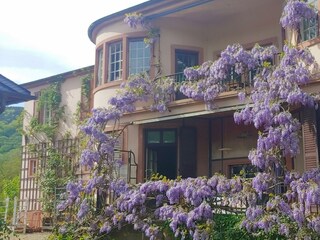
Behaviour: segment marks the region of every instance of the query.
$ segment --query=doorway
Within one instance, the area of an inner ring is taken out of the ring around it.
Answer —
[[[146,179],[150,179],[153,174],[157,173],[161,175],[165,176],[170,179],[175,179],[177,176],[177,152],[176,129],[149,129],[145,131],[146,146],[145,151],[146,160],[145,163],[145,175]]]

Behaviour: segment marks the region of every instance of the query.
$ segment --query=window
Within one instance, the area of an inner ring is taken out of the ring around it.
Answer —
[[[176,142],[176,131],[171,129],[166,129],[168,130],[148,130],[146,136],[147,140],[147,144],[175,144]]]
[[[314,38],[318,36],[318,17],[316,16],[315,18],[309,19],[304,19],[301,24],[300,30],[301,35],[301,39],[302,41],[306,41]],[[307,0],[305,1],[317,8],[318,4],[318,0]]]
[[[180,82],[184,80],[184,76],[183,72],[185,68],[189,67],[196,66],[199,64],[199,53],[194,51],[180,50],[176,50],[175,53],[175,69],[176,73],[182,73],[177,76],[177,81]]]
[[[37,171],[37,160],[35,159],[31,159],[29,162],[29,170],[28,168],[29,177],[34,177],[36,175]]]
[[[145,44],[143,39],[133,39],[129,41],[129,54],[128,71],[129,75],[134,74],[143,73],[141,72],[146,72],[148,73],[150,69],[150,46]]]
[[[38,119],[40,124],[51,124],[52,120],[52,111],[50,107],[46,104],[44,104],[41,108],[39,112],[39,119]]]
[[[45,103],[40,109],[38,101],[35,101],[34,108],[34,116],[37,117],[39,123],[42,124],[50,124],[52,120],[52,111],[51,107],[47,104]],[[41,96],[41,92],[39,91],[40,92],[35,92],[34,94],[37,98],[37,99]]]
[[[145,152],[146,161],[145,162],[145,177],[148,179],[155,173],[165,176],[170,179],[175,179],[177,175],[177,158],[178,154],[177,150],[176,131],[175,129],[149,129],[151,130],[146,130],[145,135],[146,139]]]
[[[117,42],[109,44],[109,54],[108,77],[108,81],[112,81],[122,79],[122,55],[123,51],[122,46],[122,42],[120,41],[121,42]]]
[[[103,82],[103,49],[99,49],[97,55],[98,55],[97,64],[97,68],[96,87],[101,85]]]
[[[230,165],[229,167],[230,171],[230,176],[231,178],[235,176],[242,176],[246,178],[252,178],[254,177],[256,172],[257,172],[256,168],[253,165],[249,164],[238,164],[234,165]]]

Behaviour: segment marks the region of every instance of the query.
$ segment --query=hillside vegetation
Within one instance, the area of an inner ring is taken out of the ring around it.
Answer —
[[[20,130],[22,127],[22,115],[23,107],[8,107],[0,116],[0,199],[3,199],[7,197],[13,198],[13,197],[18,195],[19,185],[19,179],[21,156],[21,134]]]

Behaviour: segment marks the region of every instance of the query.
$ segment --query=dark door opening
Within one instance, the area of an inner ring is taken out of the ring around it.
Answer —
[[[175,179],[177,176],[177,154],[176,129],[151,129],[145,131],[146,145],[145,153],[146,158],[145,165],[145,176],[148,180],[155,173],[165,176],[170,179]]]
[[[155,147],[151,147],[147,148],[147,152],[148,156],[147,163],[148,176],[146,177],[150,178],[152,174],[157,173],[161,175],[165,176],[170,179],[175,179],[177,176],[177,151],[175,146],[157,146]]]

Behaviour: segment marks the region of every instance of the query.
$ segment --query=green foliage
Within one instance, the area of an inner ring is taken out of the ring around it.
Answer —
[[[2,201],[8,198],[10,199],[9,204],[8,212],[8,216],[12,216],[14,206],[14,202],[13,200],[14,198],[19,196],[20,183],[20,179],[18,175],[12,178],[5,178],[1,181],[0,182],[0,191],[1,189],[0,196],[0,200]]]
[[[216,240],[224,239],[227,240],[261,240],[272,239],[279,240],[286,239],[285,237],[278,235],[277,231],[272,231],[268,233],[262,231],[254,235],[249,233],[244,229],[240,225],[242,221],[245,216],[243,215],[220,214],[215,214],[213,219],[214,221],[214,229],[212,234],[211,239]]]
[[[10,240],[10,235],[12,232],[12,230],[11,230],[3,219],[0,219],[0,240]]]
[[[11,150],[21,146],[21,135],[19,131],[17,130],[21,129],[22,123],[22,119],[19,117],[22,113],[22,108],[20,107],[8,107],[0,116],[0,154],[9,152]],[[0,163],[1,161],[1,155],[0,157]]]
[[[38,110],[45,106],[49,108],[50,110],[54,110],[60,107],[61,99],[62,95],[61,97],[60,87],[60,83],[56,82],[57,83],[52,83],[49,87],[41,91],[41,94],[38,100]]]
[[[49,147],[49,152],[48,156],[46,160],[46,165],[44,171],[41,171],[38,176],[41,189],[43,194],[42,203],[42,209],[50,215],[54,213],[55,208],[53,199],[55,199],[55,191],[56,187],[65,186],[68,181],[72,178],[73,174],[72,169],[69,165],[68,159],[65,158],[54,149]]]
[[[7,107],[4,112],[0,114],[0,122],[2,122],[8,124],[9,124],[17,119],[18,116],[22,113],[23,109],[22,107]]]
[[[21,164],[21,134],[19,131],[22,127],[23,107],[8,107],[0,116],[0,200],[2,201],[8,197],[11,199],[8,212],[9,216],[13,209],[13,201],[14,197],[19,195],[19,191],[20,183],[19,176]],[[0,239],[10,239],[4,237],[6,233],[5,226],[0,223]]]
[[[8,152],[0,154],[0,200],[3,200],[8,197],[12,200],[14,197],[19,195],[19,176],[21,164],[21,151],[20,147],[21,143],[19,140],[19,146],[17,142],[17,146],[18,145],[16,149],[13,149]],[[11,211],[12,206],[10,206],[9,212]]]
[[[87,119],[89,115],[90,111],[90,98],[91,86],[92,74],[88,74],[81,79],[81,93],[82,97],[80,101],[77,103],[77,107],[76,111],[74,115],[74,121],[77,126],[83,125],[84,123]]]
[[[37,111],[40,112],[44,110],[50,112],[51,116],[50,121],[43,123],[39,122],[39,118],[36,116],[31,117],[30,121],[29,128],[26,134],[37,138],[37,134],[45,134],[49,141],[54,141],[57,134],[57,131],[59,126],[59,122],[63,119],[64,111],[64,106],[60,106],[62,97],[60,89],[61,82],[56,82],[51,84],[48,88],[41,90],[40,96],[38,100]]]
[[[89,99],[90,95],[90,89],[92,76],[93,75],[89,74],[88,75],[82,78],[81,81],[81,91],[82,95]]]
[[[19,176],[16,176],[12,179],[4,179],[2,182],[2,194],[4,195],[4,199],[5,198],[9,197],[11,200],[15,197],[19,195],[19,191],[20,181]]]

